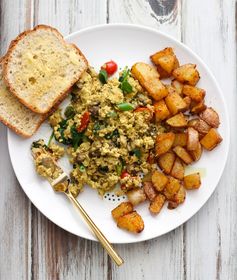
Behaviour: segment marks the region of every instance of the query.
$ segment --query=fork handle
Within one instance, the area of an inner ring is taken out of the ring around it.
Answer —
[[[84,209],[77,200],[77,198],[76,200],[70,191],[66,192],[65,193],[69,199],[79,211],[86,222],[97,238],[105,249],[109,255],[115,262],[118,266],[122,265],[124,262],[122,258],[120,257],[111,244],[106,238],[100,230],[95,224],[89,216]]]

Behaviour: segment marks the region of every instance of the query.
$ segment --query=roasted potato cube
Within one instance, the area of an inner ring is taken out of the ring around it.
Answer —
[[[172,201],[168,201],[168,206],[166,207],[170,210],[176,209],[179,205],[177,202]]]
[[[179,146],[184,147],[187,145],[187,133],[176,133],[175,135],[175,139],[173,143],[173,147]]]
[[[183,98],[183,100],[186,104],[186,106],[185,111],[189,110],[191,105],[191,98],[188,96],[187,96]]]
[[[201,182],[200,173],[193,173],[195,174],[191,174],[184,177],[184,187],[189,190],[196,189],[197,189],[201,186]]]
[[[164,188],[168,182],[168,179],[163,173],[156,170],[155,170],[152,175],[152,182],[155,189],[159,192],[161,192]]]
[[[149,209],[152,214],[158,214],[161,210],[164,204],[166,199],[164,195],[162,194],[158,194],[155,198],[150,204]]]
[[[177,93],[176,89],[171,85],[165,85],[167,89],[169,95],[170,94]]]
[[[175,160],[175,154],[172,152],[168,152],[159,157],[158,162],[158,166],[159,164],[160,169],[162,169],[164,173],[169,174],[170,174],[171,171]]]
[[[184,85],[182,93],[185,95],[190,97],[193,101],[198,102],[202,101],[204,99],[205,95],[205,90],[203,90],[203,89],[188,85]]]
[[[155,198],[157,194],[153,186],[152,182],[144,182],[143,184],[143,188],[145,193],[147,197],[150,201],[154,200],[154,198]]]
[[[129,202],[123,202],[111,211],[112,217],[116,220],[120,217],[133,211],[133,205]]]
[[[163,192],[167,199],[168,200],[174,200],[174,195],[179,191],[181,186],[180,181],[175,178],[171,177],[169,177],[169,179],[168,183],[165,188]]]
[[[196,130],[202,135],[204,135],[208,133],[211,128],[211,126],[210,126],[204,121],[198,118],[194,119],[193,119],[188,122],[188,126],[191,127],[192,127]]]
[[[182,83],[184,83],[195,86],[199,80],[200,78],[199,72],[196,69],[196,65],[194,64],[187,64],[183,65],[173,71],[173,75],[175,79]]]
[[[170,116],[170,113],[166,104],[164,100],[162,100],[155,102],[154,105],[155,116],[156,122],[160,122],[160,121],[164,120]]]
[[[183,113],[179,112],[181,113],[179,113],[172,117],[166,120],[166,123],[171,126],[176,128],[185,127],[187,126],[188,122],[187,123],[187,118],[185,117]]]
[[[131,72],[133,75],[146,90],[151,97],[155,100],[159,101],[160,100],[168,95],[168,92],[166,88],[159,79],[159,74],[155,68],[148,64],[141,62],[134,64],[131,69]]]
[[[126,193],[127,197],[129,201],[130,202],[131,202],[133,206],[134,204],[134,206],[139,204],[146,200],[146,196],[142,188],[135,188],[131,190]]]
[[[184,185],[181,185],[179,190],[177,194],[176,193],[174,197],[174,201],[175,201],[179,204],[183,203],[185,200],[186,196],[186,192],[184,187],[182,186]]]
[[[198,161],[201,157],[202,153],[202,147],[200,143],[201,142],[198,142],[198,146],[196,150],[190,151],[190,155],[191,155],[194,161]]]
[[[150,56],[151,60],[157,67],[157,69],[160,75],[160,78],[167,78],[171,76],[173,70],[179,67],[179,63],[174,53],[172,48],[165,48],[165,49],[158,52]]]
[[[199,137],[198,130],[197,132],[194,128],[190,127],[187,130],[187,150],[189,151],[193,151],[197,149],[198,147],[199,141]]]
[[[169,151],[173,144],[175,138],[175,134],[171,132],[167,132],[169,133],[164,133],[157,135],[156,140],[156,144],[155,148],[156,156],[158,157],[163,154]]]
[[[189,111],[193,114],[198,114],[205,110],[206,108],[206,106],[203,99],[202,101],[200,101],[199,103],[193,104],[191,107],[191,111]]]
[[[175,80],[172,80],[171,85],[175,88],[177,93],[180,95],[182,95],[183,85],[182,83],[177,80],[173,79]]]
[[[184,174],[185,168],[183,163],[177,156],[174,163],[174,164],[171,171],[170,175],[175,178],[181,180],[184,178]]]
[[[192,158],[189,154],[184,148],[180,146],[176,146],[173,150],[177,156],[183,160],[186,164],[188,164],[192,163],[193,159]]]
[[[218,113],[212,108],[211,107],[204,110],[204,111],[200,113],[199,117],[203,120],[212,127],[216,128],[219,127],[220,122]]]
[[[129,231],[135,233],[140,233],[144,228],[144,222],[141,216],[135,211],[132,212],[119,217],[117,221],[117,225],[118,227]]]
[[[212,128],[211,128],[209,132],[202,138],[200,142],[201,144],[205,149],[210,151],[211,150],[215,148],[222,140],[222,138],[216,129]]]
[[[174,115],[181,111],[185,110],[185,109],[187,106],[185,102],[180,96],[178,93],[174,92],[174,93],[169,94],[165,99],[166,104],[171,114]]]

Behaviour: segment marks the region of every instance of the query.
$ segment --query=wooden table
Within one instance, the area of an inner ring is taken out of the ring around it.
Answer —
[[[149,241],[131,245],[120,245],[116,247],[125,260],[125,264],[119,269],[113,264],[99,244],[76,237],[59,228],[45,218],[30,202],[23,192],[16,179],[10,162],[7,145],[7,129],[0,124],[0,272],[0,280],[37,279],[87,279],[130,279],[172,279],[208,280],[219,279],[233,280],[237,278],[237,163],[237,133],[236,124],[237,120],[236,109],[237,105],[236,78],[236,4],[234,0],[117,0],[75,0],[71,1],[33,0],[0,0],[0,53],[4,54],[10,42],[19,32],[32,27],[40,23],[49,24],[56,27],[65,35],[82,28],[97,24],[117,22],[143,24],[166,32],[191,47],[210,67],[223,89],[230,115],[232,132],[231,149],[225,171],[215,192],[206,205],[188,222],[165,236]]]

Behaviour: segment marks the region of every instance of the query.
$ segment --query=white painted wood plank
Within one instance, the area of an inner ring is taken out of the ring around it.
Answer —
[[[237,249],[236,237],[237,227],[237,205],[236,182],[237,164],[236,157],[237,153],[236,146],[237,141],[236,124],[236,106],[237,102],[236,87],[236,52],[234,12],[235,8],[235,1],[218,1],[214,0],[206,1],[200,1],[190,0],[184,2],[183,9],[183,36],[184,42],[200,55],[211,69],[222,87],[228,107],[231,118],[232,143],[228,162],[221,180],[213,196],[197,215],[189,221],[186,227],[186,249],[187,271],[187,279],[237,279],[237,262],[235,257]]]
[[[107,278],[107,267],[108,258],[100,244],[82,239],[66,232],[49,221],[33,207],[32,242],[32,275],[33,279],[64,279],[95,279],[102,280]],[[52,25],[65,35],[78,30],[89,25],[106,23],[106,1],[36,1],[34,11],[34,26],[40,23]]]
[[[178,229],[166,235],[151,241],[130,245],[121,245],[117,246],[118,249],[124,257],[126,263],[118,270],[113,264],[112,269],[112,279],[165,279],[184,279],[185,269],[185,262],[183,251],[183,227],[179,227]],[[110,0],[109,3],[109,22],[122,22],[146,25],[160,30],[180,40],[181,38],[181,1],[154,1],[134,0],[122,1]]]
[[[9,158],[7,144],[7,129],[0,123],[0,190],[0,262],[0,279],[28,279],[30,272],[31,259],[30,250],[30,230],[31,226],[30,203],[16,180]],[[9,1],[0,1],[0,8],[1,13],[0,18],[0,54],[4,55],[11,40],[28,26],[28,21],[26,20],[30,17],[29,8],[24,18],[22,15],[25,13],[25,7],[31,4],[29,1],[14,1],[14,10],[12,7],[12,3]]]

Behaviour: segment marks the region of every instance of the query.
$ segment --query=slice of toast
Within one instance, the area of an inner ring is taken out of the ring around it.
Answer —
[[[47,117],[33,112],[22,104],[19,101],[8,89],[5,84],[3,80],[2,73],[2,69],[3,59],[0,58],[0,121],[2,122],[18,134],[24,137],[29,137],[33,135],[44,120]]]
[[[88,67],[88,63],[86,59],[79,49],[75,45],[66,43],[60,33],[55,29],[49,26],[40,25],[31,30],[24,32],[17,37],[11,44],[8,51],[3,68],[3,73],[4,79],[10,90],[25,106],[38,113],[44,114],[50,111],[51,109],[59,100],[64,98],[73,84],[79,79],[81,75]]]

